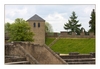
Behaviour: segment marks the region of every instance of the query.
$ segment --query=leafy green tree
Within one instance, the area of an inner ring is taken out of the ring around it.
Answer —
[[[51,24],[47,22],[45,22],[45,33],[49,34],[47,35],[52,35],[53,34],[53,30]],[[47,41],[47,37],[45,37],[45,41]]]
[[[90,18],[91,20],[89,22],[89,27],[91,27],[89,31],[89,32],[93,32],[95,35],[95,10],[93,9],[91,13],[91,17]]]
[[[26,21],[21,18],[19,18],[15,19],[15,22],[10,25],[8,30],[9,34],[8,32],[10,38],[9,41],[33,41],[33,36],[34,36],[33,32],[30,31],[30,27],[28,23]]]
[[[10,25],[10,23],[8,22],[6,23],[5,24],[5,33],[7,33],[9,29]]]
[[[45,22],[45,32],[48,33],[52,33],[53,31],[51,24],[47,22]]]
[[[76,14],[73,10],[71,17],[70,15],[70,20],[68,20],[68,23],[64,24],[64,29],[70,31],[70,32],[74,32],[78,34],[79,36],[80,32],[80,28],[81,24],[78,24],[79,20],[76,20],[77,18]]]
[[[9,31],[10,23],[6,22],[8,23],[5,23],[5,39],[9,39],[10,38],[8,32],[9,34]]]

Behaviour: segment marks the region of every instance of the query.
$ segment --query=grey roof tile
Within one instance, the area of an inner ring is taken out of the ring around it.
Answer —
[[[27,21],[34,20],[36,20],[45,21],[45,20],[36,14],[35,15],[28,19]]]

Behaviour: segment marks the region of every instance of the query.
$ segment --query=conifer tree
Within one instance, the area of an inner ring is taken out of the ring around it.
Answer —
[[[89,32],[93,32],[95,35],[95,10],[93,9],[91,13],[91,17],[90,18],[91,20],[89,22],[89,27],[91,27],[89,30]]]
[[[71,32],[75,32],[78,36],[80,33],[80,28],[81,24],[78,24],[79,20],[76,20],[77,18],[76,14],[73,10],[71,17],[70,15],[70,20],[68,20],[68,23],[64,24],[64,28],[65,30],[69,30]]]

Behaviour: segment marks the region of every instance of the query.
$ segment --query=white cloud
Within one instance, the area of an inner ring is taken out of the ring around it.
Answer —
[[[22,18],[26,20],[28,19],[36,13],[36,9],[35,6],[29,5],[6,5],[5,8],[5,22],[11,21],[9,22],[11,22],[15,20],[17,18]]]
[[[19,18],[26,15],[24,14],[27,14],[27,8],[17,9],[19,8],[11,8],[13,9],[9,8],[11,9],[5,9],[5,24],[6,22],[13,23],[15,21],[13,20],[17,18],[18,15]]]
[[[45,16],[45,20],[51,24],[53,28],[54,33],[55,32],[58,32],[65,29],[63,29],[64,23],[66,23],[67,19],[63,17],[63,13],[57,13],[57,12],[53,14],[49,14],[46,18]]]
[[[7,10],[9,9],[5,10],[5,15],[7,16],[8,15],[12,17],[13,17],[17,14],[21,16],[25,15],[27,12],[27,8],[20,9],[16,8],[12,8],[14,9],[11,9]]]
[[[8,9],[10,10],[5,10],[5,16],[11,15],[9,16],[13,17],[15,14],[13,11],[13,10]]]
[[[89,20],[91,12],[94,7],[95,10],[95,6],[93,5],[45,5],[47,6],[43,5],[14,5],[16,6],[12,5],[10,6],[6,6],[5,9],[5,22],[10,22],[14,21],[14,19],[18,18],[22,18],[26,20],[33,16],[34,14],[38,14],[41,18],[42,17],[48,22],[52,25],[54,32],[63,31],[64,29],[63,27],[66,22],[68,22],[68,19],[71,19],[69,18],[71,15],[72,11],[75,11],[77,16],[78,16],[79,23],[82,23],[82,27],[86,28],[88,31],[89,26],[88,28],[88,22],[90,19]]]
[[[17,13],[19,13],[19,15],[25,15],[27,12],[27,8],[22,8],[24,9],[18,9],[14,11]]]
[[[90,14],[93,8],[94,10],[95,8],[95,6],[87,6],[88,7],[84,8],[83,12],[84,10],[85,13],[90,15]]]
[[[5,18],[5,23],[10,22],[8,23],[13,23],[15,21],[8,18]]]

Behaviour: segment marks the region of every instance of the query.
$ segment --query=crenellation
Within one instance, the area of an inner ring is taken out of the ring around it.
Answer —
[[[47,34],[46,32],[46,37],[54,37],[58,37],[58,36],[62,38],[95,38],[95,37],[94,33],[89,33],[89,35],[85,35],[85,33],[84,32],[80,33],[80,35],[75,34],[77,33],[72,32],[72,34],[68,34],[68,32],[64,31],[62,31],[59,33],[55,32],[57,33],[54,32],[54,34],[49,36],[48,32]],[[55,35],[56,33],[56,36]],[[60,35],[57,35],[58,34]]]

